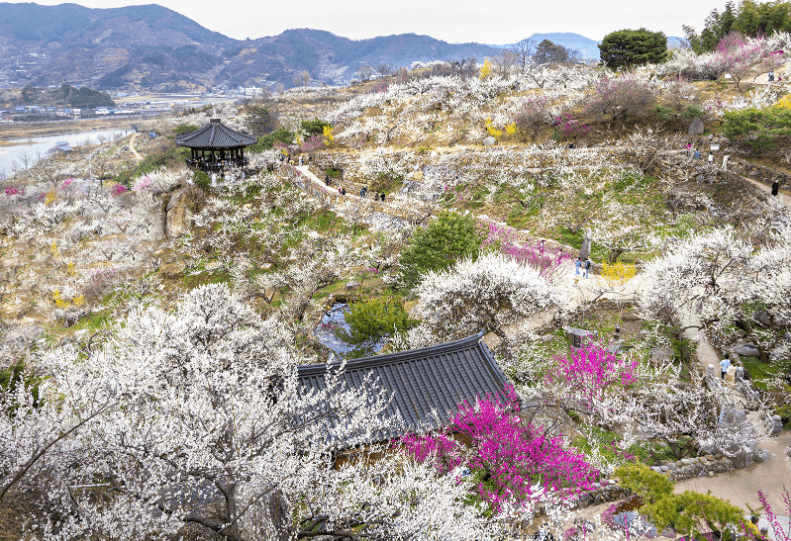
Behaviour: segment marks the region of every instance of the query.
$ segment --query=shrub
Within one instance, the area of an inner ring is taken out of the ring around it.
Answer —
[[[647,115],[656,99],[654,93],[645,81],[632,77],[624,77],[612,78],[604,77],[597,85],[585,108],[585,112],[595,114],[609,114],[615,122],[620,119],[624,120],[629,116],[641,117]]]
[[[390,296],[386,297],[379,296],[364,301],[351,303],[348,311],[345,316],[345,321],[350,325],[350,332],[341,329],[337,332],[338,336],[348,344],[358,346],[353,353],[353,357],[373,354],[373,348],[384,338],[391,336],[396,332],[405,332],[416,325],[416,321],[410,318],[399,299]]]
[[[324,136],[316,134],[309,137],[301,146],[301,152],[312,152],[319,149],[323,148],[325,145]]]
[[[738,137],[744,137],[747,144],[755,148],[764,148],[773,146],[777,137],[791,135],[791,109],[773,106],[763,109],[751,108],[739,111],[730,111],[725,113],[724,135],[732,140]]]
[[[253,153],[258,153],[267,150],[272,149],[277,141],[278,142],[287,145],[291,143],[294,139],[294,133],[285,128],[282,127],[270,134],[260,137],[256,143],[247,147],[248,152]]]
[[[308,137],[315,135],[323,135],[325,128],[332,126],[330,124],[317,118],[310,121],[302,121],[301,124],[302,132]]]
[[[613,70],[623,67],[628,68],[649,63],[659,63],[665,60],[667,55],[667,39],[662,32],[652,32],[642,28],[638,30],[621,30],[607,34],[599,45],[601,61]]]
[[[524,142],[537,137],[542,126],[547,123],[547,119],[549,99],[545,97],[540,97],[528,99],[523,101],[514,120],[520,136]]]
[[[650,469],[642,463],[631,463],[616,470],[615,474],[620,480],[622,485],[639,495],[645,503],[640,509],[641,513],[647,515],[660,532],[668,527],[680,533],[688,533],[698,538],[702,532],[714,531],[715,535],[725,531],[729,527],[735,531],[736,525],[743,521],[741,510],[728,502],[712,496],[689,491],[678,494],[672,494],[672,482],[665,476]]]
[[[207,190],[211,187],[212,181],[208,174],[202,171],[196,170],[193,175],[193,181],[194,185],[204,190]]]
[[[432,271],[439,271],[450,267],[457,261],[468,256],[477,259],[477,253],[482,241],[481,237],[477,230],[474,218],[470,215],[463,215],[446,211],[439,214],[437,219],[431,222],[427,227],[418,229],[415,233],[409,246],[405,248],[400,257],[400,273],[399,278],[400,286],[406,290],[412,289],[420,279],[420,275]]]
[[[200,128],[194,125],[183,124],[176,126],[173,130],[173,134],[178,136],[179,135],[195,131]]]

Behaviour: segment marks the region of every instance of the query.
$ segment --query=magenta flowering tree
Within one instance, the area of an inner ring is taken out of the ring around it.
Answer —
[[[558,135],[565,139],[578,139],[586,136],[591,130],[589,126],[582,124],[582,122],[574,118],[574,115],[570,113],[564,113],[559,116],[555,117],[553,121],[553,125],[559,128]]]
[[[461,466],[466,466],[475,480],[476,496],[488,504],[494,512],[500,512],[506,502],[517,506],[530,503],[548,492],[569,496],[592,488],[601,473],[586,462],[583,455],[564,447],[560,437],[552,438],[541,428],[522,422],[519,416],[520,407],[518,398],[512,387],[506,387],[504,402],[491,398],[479,399],[474,406],[464,402],[442,434],[408,435],[401,440],[410,455],[420,462],[432,459],[439,471],[446,472]],[[468,442],[467,448],[458,441]]]
[[[559,384],[566,388],[578,398],[578,402],[584,413],[592,413],[603,400],[606,394],[612,390],[616,389],[620,390],[637,381],[637,374],[638,362],[625,356],[621,358],[613,354],[607,346],[593,343],[579,349],[570,349],[567,355],[556,357],[556,366],[545,375],[545,382],[550,386]]]
[[[538,270],[541,276],[549,279],[553,277],[572,259],[571,255],[564,252],[559,247],[546,246],[543,242],[527,243],[521,241],[517,232],[512,228],[489,222],[478,225],[486,230],[486,237],[483,243],[484,247],[489,246],[496,247],[504,254],[520,263],[530,266]]]
[[[301,152],[312,152],[320,149],[324,147],[325,145],[323,136],[318,134],[312,136],[305,140],[301,147]]]
[[[17,195],[21,193],[19,189],[13,186],[12,186],[5,188],[5,195],[9,197]]]
[[[128,191],[127,188],[123,185],[119,183],[112,186],[112,194],[115,198],[116,197]]]

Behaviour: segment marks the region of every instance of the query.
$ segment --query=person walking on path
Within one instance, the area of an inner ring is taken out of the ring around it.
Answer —
[[[366,188],[367,187],[363,186],[360,191],[360,198],[363,199],[365,198],[366,192]]]
[[[324,181],[326,186],[329,186],[330,184],[330,180],[328,175],[325,175],[325,177]]]
[[[386,195],[383,191],[381,194],[381,201],[384,202],[385,202]]]
[[[342,188],[341,191],[341,195],[345,196],[346,195],[346,191],[345,188]]]
[[[694,153],[694,159],[700,159],[701,157],[700,151],[696,149]]]
[[[299,166],[301,167],[303,164],[303,158],[300,154],[299,159]]]
[[[588,259],[586,259],[585,264],[585,270],[584,277],[586,280],[589,276],[589,274],[591,266],[591,261]]]
[[[689,142],[686,146],[686,153],[687,157],[690,157],[691,153],[692,144],[690,143]]]
[[[708,163],[709,165],[713,165],[714,158],[712,153],[710,152],[708,156]]]
[[[723,360],[719,363],[721,367],[721,379],[724,380],[729,368],[731,364],[731,362],[729,358],[729,354],[726,353]]]
[[[543,254],[545,250],[545,240],[542,239],[540,245],[540,253]]]
[[[575,271],[575,276],[578,275],[580,275],[580,270],[582,263],[579,257],[578,257],[575,262],[576,272]]]

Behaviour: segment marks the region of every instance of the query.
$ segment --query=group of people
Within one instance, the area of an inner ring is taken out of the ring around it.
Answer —
[[[695,159],[701,159],[701,152],[697,149],[694,150],[694,154],[692,151],[693,147],[692,143],[688,143],[685,148],[686,150],[687,157],[691,156]],[[709,152],[708,158],[707,160],[710,165],[713,164],[714,158],[713,153]]]
[[[379,193],[375,193],[373,197],[374,201],[378,201],[385,202],[386,198],[386,194],[383,192]],[[368,190],[368,186],[363,186],[360,191],[359,197],[362,199],[366,198]],[[329,175],[325,175],[324,181],[325,185],[329,187],[331,184],[331,180]],[[340,186],[338,188],[338,193],[345,196],[347,193],[344,187]]]
[[[591,260],[586,258],[585,262],[578,257],[575,262],[576,271],[575,276],[580,274],[580,270],[583,269],[583,277],[588,279],[591,266]]]

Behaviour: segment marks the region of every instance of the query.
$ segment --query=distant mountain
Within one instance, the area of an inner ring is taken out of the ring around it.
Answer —
[[[269,86],[279,82],[288,87],[305,70],[314,82],[341,84],[351,80],[360,66],[386,64],[393,68],[408,66],[417,61],[455,60],[476,57],[479,62],[493,55],[499,47],[475,43],[452,44],[426,36],[413,34],[394,35],[354,41],[325,31],[306,29],[288,30],[279,35],[252,40],[236,40],[205,28],[188,18],[158,4],[107,9],[92,9],[73,4],[43,6],[32,3],[22,4],[0,3],[0,84],[59,85],[63,83],[105,90],[113,89],[173,91],[197,91],[226,86]],[[575,33],[532,34],[529,39],[537,43],[545,39],[582,52],[584,58],[599,59],[598,42]]]
[[[597,41],[575,33],[536,33],[525,39],[537,44],[546,39],[556,44],[558,44],[568,49],[580,51],[584,59],[595,60],[600,60],[600,52],[598,46],[602,41]],[[668,43],[668,47],[685,42],[683,38],[669,36],[667,39]],[[503,48],[509,47],[512,45],[500,45],[494,47]]]
[[[415,62],[490,56],[495,49],[483,44],[452,44],[429,37],[412,34],[396,35],[356,41],[318,30],[289,30],[277,36],[240,41],[209,30],[188,18],[162,6],[150,5],[108,9],[90,9],[74,4],[51,5],[0,3],[0,82],[41,85],[70,84],[105,89],[154,89],[166,91],[193,90],[224,85],[260,86],[280,82],[290,86],[293,79],[303,71],[310,71],[312,80],[333,83],[348,82],[361,65],[387,64],[393,67],[408,66]]]

